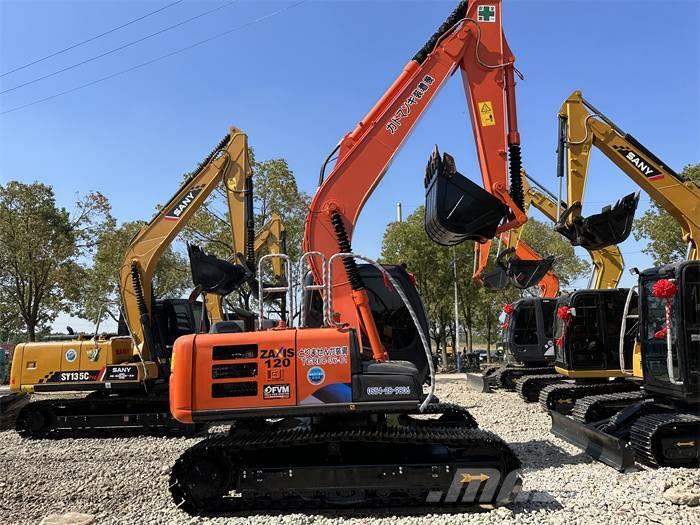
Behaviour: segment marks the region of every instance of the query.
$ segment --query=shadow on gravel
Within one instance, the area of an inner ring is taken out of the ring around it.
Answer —
[[[260,511],[253,514],[250,510],[239,512],[203,513],[198,516],[210,518],[221,517],[240,517],[244,516],[269,517],[276,518],[302,514],[306,516],[315,516],[335,519],[341,521],[352,519],[375,519],[399,517],[417,517],[429,515],[438,515],[446,517],[467,514],[486,514],[494,510],[471,506],[465,507],[454,506],[444,507],[436,506],[414,507],[378,508],[358,509],[330,509],[278,510]],[[521,507],[520,503],[515,503],[507,508]]]
[[[526,442],[512,442],[508,444],[515,452],[522,462],[522,467],[528,472],[565,465],[574,465],[590,463],[593,461],[586,453],[582,452],[576,455],[572,455],[560,447],[547,440],[534,440]]]

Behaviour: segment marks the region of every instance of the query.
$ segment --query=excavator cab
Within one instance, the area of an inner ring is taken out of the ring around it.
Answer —
[[[425,383],[429,375],[429,365],[419,335],[406,307],[395,289],[387,283],[377,268],[368,264],[361,264],[357,267],[368,294],[371,311],[382,342],[388,352],[391,361],[408,361],[414,364],[418,372],[418,378],[421,384]],[[392,265],[383,266],[401,288],[417,315],[424,332],[428,333],[427,314],[408,273],[402,266]],[[315,328],[323,325],[323,301],[317,290],[306,290],[306,297],[303,302],[305,313],[304,317],[306,327]],[[313,283],[313,276],[309,273],[306,277],[307,286]],[[362,346],[367,347],[369,343],[363,342]],[[372,352],[367,350],[368,356]]]
[[[641,317],[643,321],[640,330],[640,340],[642,347],[642,364],[645,390],[652,393],[692,403],[700,403],[700,261],[686,261],[681,263],[653,268],[641,273],[639,282]],[[665,299],[654,293],[659,281],[666,281],[675,293]],[[670,334],[665,333],[670,324]],[[667,320],[667,305],[669,316]]]
[[[594,290],[584,289],[561,295],[558,300],[555,333],[556,352],[555,366],[557,373],[574,379],[622,377],[626,374],[621,370],[620,349],[620,333],[625,313],[628,289],[620,288],[616,289]],[[625,363],[632,363],[632,354],[636,335],[634,330],[629,330],[624,334],[623,357]],[[628,313],[636,314],[638,298],[635,292],[630,301]]]
[[[551,270],[554,260],[554,256],[549,256],[543,259],[527,260],[512,256],[515,252],[515,248],[510,248],[500,253],[496,261],[497,268],[491,271],[484,273],[481,278],[486,288],[491,289],[501,289],[506,288],[510,282],[518,289],[526,289],[537,285],[543,278],[547,272]]]
[[[458,172],[453,157],[447,153],[443,154],[442,159],[436,145],[427,164],[424,183],[426,190],[425,230],[430,239],[440,245],[449,246],[458,244],[466,240],[484,242],[493,238],[499,225],[506,217],[508,209],[503,202]]]
[[[587,250],[599,250],[625,241],[631,233],[635,213],[639,200],[639,193],[633,193],[624,197],[611,206],[604,207],[600,213],[586,217],[576,216],[569,222],[569,218],[575,210],[581,211],[581,203],[575,203],[566,209],[555,226],[555,230],[564,236],[575,246],[580,246]]]
[[[554,358],[553,339],[553,332],[555,319],[556,299],[548,299],[528,297],[515,301],[512,305],[513,309],[504,332],[505,346],[507,354],[518,362],[530,366],[542,366],[552,362]]]

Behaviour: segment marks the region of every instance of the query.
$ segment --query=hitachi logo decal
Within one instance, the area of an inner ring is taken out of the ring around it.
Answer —
[[[168,213],[163,217],[167,220],[179,220],[183,213],[190,205],[194,200],[198,194],[202,191],[202,187],[200,186],[194,188],[182,197],[179,202],[172,207]]]
[[[663,177],[663,174],[656,169],[647,161],[628,148],[618,146],[614,146],[615,149],[628,160],[631,164],[635,166],[639,172],[649,179],[652,180]]]

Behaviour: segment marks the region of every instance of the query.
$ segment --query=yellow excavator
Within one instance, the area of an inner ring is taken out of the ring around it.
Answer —
[[[562,181],[566,178],[568,199],[571,204],[562,214],[554,228],[576,245],[599,247],[624,241],[629,234],[640,193],[627,195],[613,206],[604,208],[601,213],[586,217],[581,215],[591,150],[597,148],[677,221],[681,228],[684,241],[688,244],[688,258],[697,260],[698,252],[695,242],[700,228],[700,192],[694,182],[685,180],[630,135],[622,130],[586,100],[579,91],[575,91],[563,102],[559,115],[558,175]],[[635,330],[625,322],[625,311],[636,311],[638,304],[636,290],[622,289],[600,290],[584,289],[561,295],[558,300],[557,313],[555,373],[528,377],[518,381],[517,390],[527,402],[539,401],[544,408],[566,414],[571,412],[577,399],[586,396],[612,394],[639,390],[639,382],[625,380],[632,372],[632,362],[640,362],[640,349],[635,343]],[[625,363],[628,369],[623,371],[620,363]]]
[[[531,285],[539,278],[540,297],[524,297],[504,307],[506,318],[504,325],[504,346],[511,363],[486,368],[481,374],[467,373],[467,381],[470,388],[483,392],[489,392],[494,388],[515,390],[519,379],[529,376],[553,375],[554,345],[553,333],[559,282],[544,260],[538,260],[536,254],[530,257],[532,262],[519,259],[524,241],[520,240],[521,231],[517,230],[507,241],[506,246],[514,253],[507,262],[502,261],[503,254],[498,255],[497,270],[485,271],[488,260],[488,247],[475,245],[476,278],[481,280],[487,288],[503,288],[510,278],[515,282],[515,276],[526,273]],[[597,289],[617,288],[624,266],[622,254],[617,246],[587,250],[594,265],[589,285]],[[567,206],[523,170],[523,183],[526,211],[532,206],[555,223]],[[546,272],[542,278],[542,266],[546,266]]]
[[[60,340],[19,344],[15,350],[9,384],[13,391],[56,393],[76,391],[91,392],[87,397],[79,399],[53,398],[29,403],[18,414],[16,427],[21,436],[32,437],[56,436],[66,432],[85,429],[122,428],[182,432],[196,431],[195,425],[183,425],[170,416],[168,405],[168,383],[172,345],[179,336],[200,331],[210,320],[224,316],[218,297],[229,293],[251,279],[254,273],[243,260],[241,264],[219,261],[228,268],[225,281],[197,283],[199,290],[207,294],[206,309],[199,301],[184,299],[158,299],[153,296],[151,283],[156,266],[161,255],[217,186],[222,184],[226,194],[233,247],[245,247],[253,221],[244,219],[248,209],[252,209],[252,177],[246,133],[232,127],[230,132],[184,182],[173,196],[130,242],[119,273],[120,319],[118,335],[99,335],[99,321],[94,335],[66,336]],[[283,228],[278,216],[268,233],[261,236],[260,247],[282,234]],[[204,267],[201,260],[210,256],[190,245],[190,255],[196,252],[201,258],[191,260],[193,272]],[[235,318],[235,312],[226,315]]]

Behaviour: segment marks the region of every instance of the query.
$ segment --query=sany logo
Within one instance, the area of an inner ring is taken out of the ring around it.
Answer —
[[[182,197],[178,203],[171,208],[169,212],[165,215],[164,219],[169,220],[179,220],[182,214],[189,206],[193,202],[196,197],[202,190],[202,185],[194,188]]]
[[[614,146],[615,149],[628,161],[637,168],[637,170],[650,180],[654,180],[663,177],[663,174],[653,167],[649,162],[645,160],[630,149],[620,146]]]

